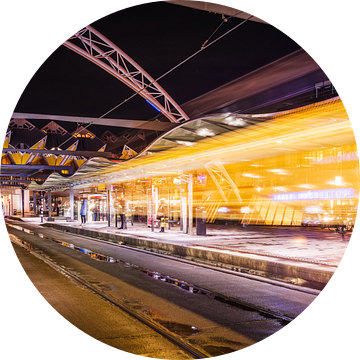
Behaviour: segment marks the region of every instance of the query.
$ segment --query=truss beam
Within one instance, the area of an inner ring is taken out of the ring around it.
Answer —
[[[227,171],[223,165],[219,160],[215,160],[211,162],[206,164],[205,163],[205,168],[209,174],[215,184],[225,203],[228,203],[229,198],[232,191],[234,193],[237,199],[240,204],[242,203],[242,199],[238,188],[234,182],[229,175]],[[225,190],[227,192],[226,196]]]
[[[58,150],[53,150],[25,149],[13,149],[7,148],[9,149],[3,149],[2,152],[5,153],[29,153],[35,155],[45,155],[43,154],[50,155],[66,155],[75,156],[92,157],[96,157],[109,158],[109,159],[113,158],[111,152],[88,151],[80,151]]]
[[[78,32],[64,43],[63,45],[92,62],[125,84],[153,105],[158,110],[172,122],[177,123],[189,119],[185,112],[179,106],[154,79],[131,58],[113,43],[91,26],[87,26],[82,30]],[[79,39],[82,46],[82,47],[77,46],[74,42]]]
[[[137,120],[123,119],[107,118],[81,117],[74,116],[52,115],[25,113],[15,112],[12,114],[12,118],[25,119],[44,120],[48,120],[69,122],[82,123],[82,124],[105,125],[115,127],[119,127],[137,129],[150,130],[167,131],[173,128],[177,124],[172,124],[168,122],[160,122]]]

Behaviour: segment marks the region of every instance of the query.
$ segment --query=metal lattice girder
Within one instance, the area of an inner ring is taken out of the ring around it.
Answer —
[[[33,165],[37,163],[41,158],[36,152],[34,153],[29,153],[21,151],[21,149],[15,149],[18,151],[10,152],[9,151],[9,156],[14,164],[17,165]],[[30,150],[43,150],[45,146],[47,138],[47,136],[44,137],[44,138],[39,141],[30,148]]]
[[[227,203],[231,193],[233,191],[240,204],[242,203],[242,199],[238,188],[229,175],[227,171],[223,165],[219,160],[213,160],[212,162],[205,164],[205,168],[209,174],[215,184],[223,199],[225,203]],[[228,195],[226,197],[225,191],[228,191]]]
[[[99,32],[89,25],[68,39],[63,45],[94,63],[121,81],[148,101],[172,122],[176,123],[189,118],[180,107],[152,77],[124,52]],[[83,47],[82,49],[74,43],[76,39],[80,40]]]

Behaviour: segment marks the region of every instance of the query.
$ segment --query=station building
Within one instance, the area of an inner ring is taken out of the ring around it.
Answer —
[[[167,227],[178,226],[186,233],[194,233],[199,221],[220,224],[270,226],[284,226],[319,225],[333,222],[354,224],[358,207],[359,163],[358,154],[352,127],[340,98],[336,96],[315,103],[280,112],[260,114],[217,113],[199,117],[177,125],[146,146],[139,153],[125,145],[119,159],[95,157],[87,160],[85,156],[59,156],[40,153],[36,156],[20,152],[5,152],[2,156],[2,166],[14,163],[21,167],[31,163],[30,168],[46,166],[32,176],[34,180],[23,180],[23,189],[14,190],[8,187],[6,192],[2,192],[3,211],[9,215],[22,211],[25,216],[42,216],[53,219],[80,220],[81,200],[87,199],[87,221],[106,221],[111,226],[119,225],[121,217],[127,220],[127,227],[137,221],[152,230],[160,225],[161,220],[165,221]],[[74,131],[72,144],[66,144],[68,150],[76,151],[79,145],[93,151],[104,152],[106,144],[88,130],[81,128]],[[65,131],[54,123],[50,123],[32,137],[26,135],[35,145],[21,143],[23,148],[36,148],[44,150],[52,135],[58,137]],[[11,147],[11,135],[21,131],[35,131],[26,120],[12,120],[3,149]],[[57,147],[54,138],[49,146]]]
[[[359,160],[354,134],[342,100],[328,77],[306,52],[299,49],[210,91],[179,106],[159,85],[155,90],[156,81],[111,41],[90,25],[69,38],[63,45],[104,70],[139,94],[158,111],[157,116],[146,121],[117,119],[107,117],[95,118],[24,113],[15,112],[10,120],[2,151],[0,182],[3,213],[8,216],[18,215],[39,217],[54,220],[80,221],[81,202],[87,201],[87,221],[105,221],[110,226],[117,226],[119,220],[126,224],[137,222],[153,230],[163,222],[169,227],[178,226],[186,233],[191,234],[203,224],[229,224],[243,226],[324,226],[330,222],[353,226],[358,208],[359,192]],[[233,16],[249,20],[245,13],[228,9]],[[251,17],[251,21],[263,23],[261,19]]]

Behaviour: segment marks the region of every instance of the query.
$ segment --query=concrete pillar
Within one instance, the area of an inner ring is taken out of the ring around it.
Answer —
[[[151,188],[151,231],[154,232],[154,212],[155,214],[154,209],[154,186],[152,183]]]
[[[40,211],[41,223],[43,223],[43,218],[44,202],[44,193],[46,192],[41,191],[40,194]]]
[[[74,191],[73,186],[70,186],[70,217],[73,222],[74,219]]]
[[[22,204],[21,208],[22,210],[22,217],[25,217],[25,205],[24,207],[25,202],[24,193],[24,189],[21,189],[21,200]]]
[[[181,199],[181,209],[180,207],[181,213],[181,218],[182,230],[185,235],[188,231],[188,227],[187,220],[188,216],[187,211],[187,198],[184,196],[182,196]]]
[[[28,190],[24,190],[24,212],[27,213],[30,211],[30,191]]]
[[[189,222],[188,229],[189,229],[188,234],[191,235],[193,234],[193,175],[191,174],[189,174],[188,181],[188,204],[189,208],[188,213]]]
[[[48,190],[48,205],[49,217],[51,217],[52,201],[51,190]]]
[[[170,219],[171,215],[170,200],[170,179],[172,178],[169,178],[168,181],[168,228],[170,231],[171,224]]]
[[[9,194],[8,197],[9,200],[10,198],[10,201],[8,201],[8,215],[11,216],[12,212],[13,202],[13,198],[12,194]]]
[[[33,191],[33,196],[34,212],[34,217],[38,216],[37,215],[37,200],[36,191]]]
[[[111,224],[111,205],[111,185],[107,185],[107,215],[108,225],[110,228]]]

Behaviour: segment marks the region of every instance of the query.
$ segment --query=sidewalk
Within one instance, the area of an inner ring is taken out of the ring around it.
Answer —
[[[128,224],[128,229],[116,229],[113,223],[109,228],[106,221],[89,222],[82,226],[79,222],[67,222],[63,220],[48,221],[44,220],[44,226],[114,242],[120,242],[164,253],[198,259],[239,271],[271,278],[293,283],[313,285],[323,287],[330,279],[342,258],[352,233],[342,235],[333,233],[326,229],[306,228],[247,226],[207,225],[206,236],[189,235],[182,232],[178,225],[170,229],[166,228],[163,234],[158,227],[153,232],[143,223]],[[40,224],[40,218],[22,218],[24,222]]]

